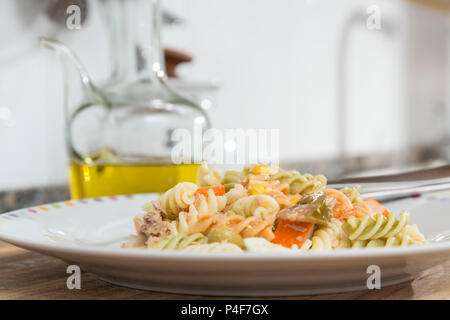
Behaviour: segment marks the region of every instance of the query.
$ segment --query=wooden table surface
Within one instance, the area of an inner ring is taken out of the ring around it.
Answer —
[[[67,264],[63,261],[19,248],[0,241],[0,299],[210,299],[215,297],[209,297],[171,294],[145,291],[120,287],[109,284],[99,279],[91,273],[82,272],[80,290],[67,290],[66,281],[69,276],[66,272]],[[410,282],[392,286],[373,291],[368,290],[348,293],[284,298],[282,299],[450,299],[450,260],[445,263],[428,270],[420,277]]]

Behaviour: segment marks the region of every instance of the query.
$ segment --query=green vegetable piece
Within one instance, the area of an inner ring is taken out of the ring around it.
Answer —
[[[311,213],[311,216],[319,220],[325,221],[329,221],[331,217],[330,213],[330,209],[328,207],[325,202],[322,202],[320,206],[315,210]]]
[[[223,186],[225,186],[225,191],[227,192],[234,188],[235,187],[235,183],[227,183]]]
[[[299,201],[297,204],[321,204],[325,202],[326,198],[326,194],[324,191],[321,191],[317,192],[304,195]]]
[[[320,191],[318,192],[312,193],[304,195],[294,206],[281,210],[278,215],[279,218],[287,219],[289,220],[307,222],[321,224],[327,224],[331,217],[330,211],[326,203],[327,197],[325,191]]]
[[[208,241],[209,243],[226,241],[230,243],[232,243],[238,246],[243,249],[245,249],[245,244],[243,239],[238,232],[237,232],[233,229],[226,226],[216,226],[212,228],[208,234]]]

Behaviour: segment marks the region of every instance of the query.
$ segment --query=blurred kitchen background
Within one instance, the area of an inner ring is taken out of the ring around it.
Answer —
[[[449,2],[442,0],[247,0],[164,0],[162,38],[172,85],[182,91],[194,95],[210,115],[213,126],[219,128],[280,128],[280,165],[305,172],[323,172],[333,179],[345,176],[402,171],[448,163],[450,157]],[[68,185],[68,159],[64,135],[63,86],[61,66],[53,54],[38,47],[38,36],[45,35],[59,39],[74,49],[96,82],[102,82],[108,76],[107,31],[99,0],[81,1],[85,8],[81,29],[69,30],[58,18],[58,8],[77,1],[33,0],[2,0],[0,6],[0,212],[19,207],[69,198]],[[381,11],[381,29],[367,28],[368,8],[375,5]]]

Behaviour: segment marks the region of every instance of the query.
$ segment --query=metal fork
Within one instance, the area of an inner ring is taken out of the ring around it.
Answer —
[[[351,178],[344,179],[337,181],[330,181],[328,187],[339,189],[346,186],[361,185],[360,192],[363,197],[373,197],[381,201],[385,201],[426,193],[446,190],[450,190],[450,166],[444,166],[436,168],[391,175]]]

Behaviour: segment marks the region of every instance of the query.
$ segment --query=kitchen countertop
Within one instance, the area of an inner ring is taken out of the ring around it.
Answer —
[[[212,299],[221,297],[209,297],[171,294],[131,289],[112,285],[101,280],[89,272],[82,272],[80,290],[69,290],[66,286],[67,275],[66,272],[67,264],[63,261],[19,248],[0,241],[0,299]],[[445,263],[434,267],[428,270],[420,277],[412,281],[372,291],[367,290],[340,294],[333,294],[310,296],[290,297],[281,299],[446,299],[450,299],[450,260]],[[265,298],[256,298],[260,300]]]
[[[5,191],[0,191],[0,214],[6,212],[26,207],[29,207],[42,204],[66,200],[70,198],[69,186],[65,185],[59,186],[38,187],[26,189]]]

